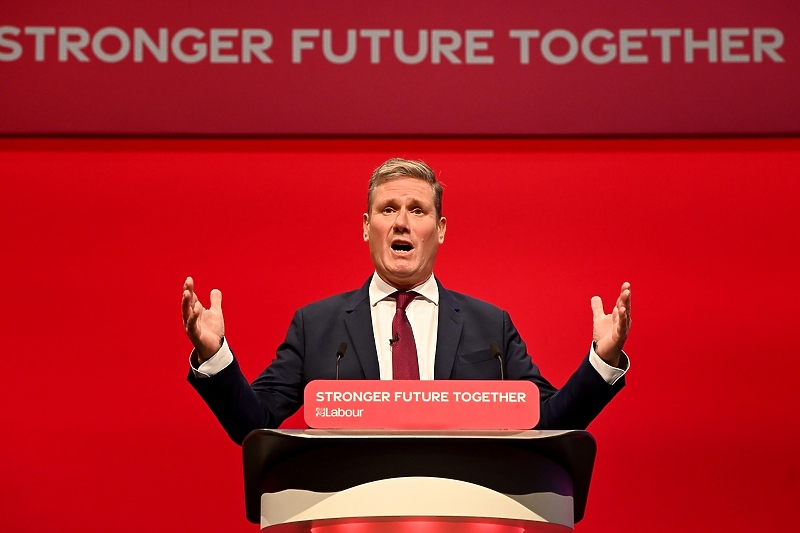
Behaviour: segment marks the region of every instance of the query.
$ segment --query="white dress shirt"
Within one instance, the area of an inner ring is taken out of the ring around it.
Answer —
[[[420,380],[434,380],[434,363],[437,343],[439,292],[434,276],[430,276],[427,281],[411,290],[419,294],[409,304],[406,309],[406,314],[411,325],[417,350]],[[381,381],[393,379],[392,347],[389,341],[392,337],[392,323],[396,310],[396,300],[391,296],[398,290],[379,278],[377,272],[372,278],[369,288],[369,295],[372,323],[379,364]]]

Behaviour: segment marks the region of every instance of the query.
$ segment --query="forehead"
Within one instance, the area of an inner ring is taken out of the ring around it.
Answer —
[[[433,204],[434,200],[434,196],[433,187],[426,181],[422,179],[410,177],[403,177],[389,180],[375,187],[374,198],[375,203],[391,201],[407,201],[411,200]]]

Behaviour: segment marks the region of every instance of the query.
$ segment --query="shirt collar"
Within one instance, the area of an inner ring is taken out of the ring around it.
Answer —
[[[369,287],[369,293],[370,305],[374,307],[377,303],[390,297],[398,290],[382,280],[376,272],[372,277]],[[425,282],[411,289],[425,299],[438,306],[439,300],[439,290],[435,278],[432,274]]]

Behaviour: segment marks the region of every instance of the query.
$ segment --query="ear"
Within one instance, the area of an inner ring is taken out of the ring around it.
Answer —
[[[364,242],[369,242],[369,217],[368,213],[364,213],[363,218],[362,224],[363,230],[363,238]]]
[[[438,240],[440,244],[444,242],[445,234],[446,230],[447,220],[444,216],[439,220],[438,229]]]

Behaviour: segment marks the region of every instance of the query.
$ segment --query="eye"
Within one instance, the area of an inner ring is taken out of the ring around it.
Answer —
[[[419,215],[424,214],[424,212],[422,208],[418,207],[414,207],[409,211],[413,214]]]
[[[383,208],[382,212],[385,214],[390,214],[394,212],[394,208],[390,206],[387,206]]]

